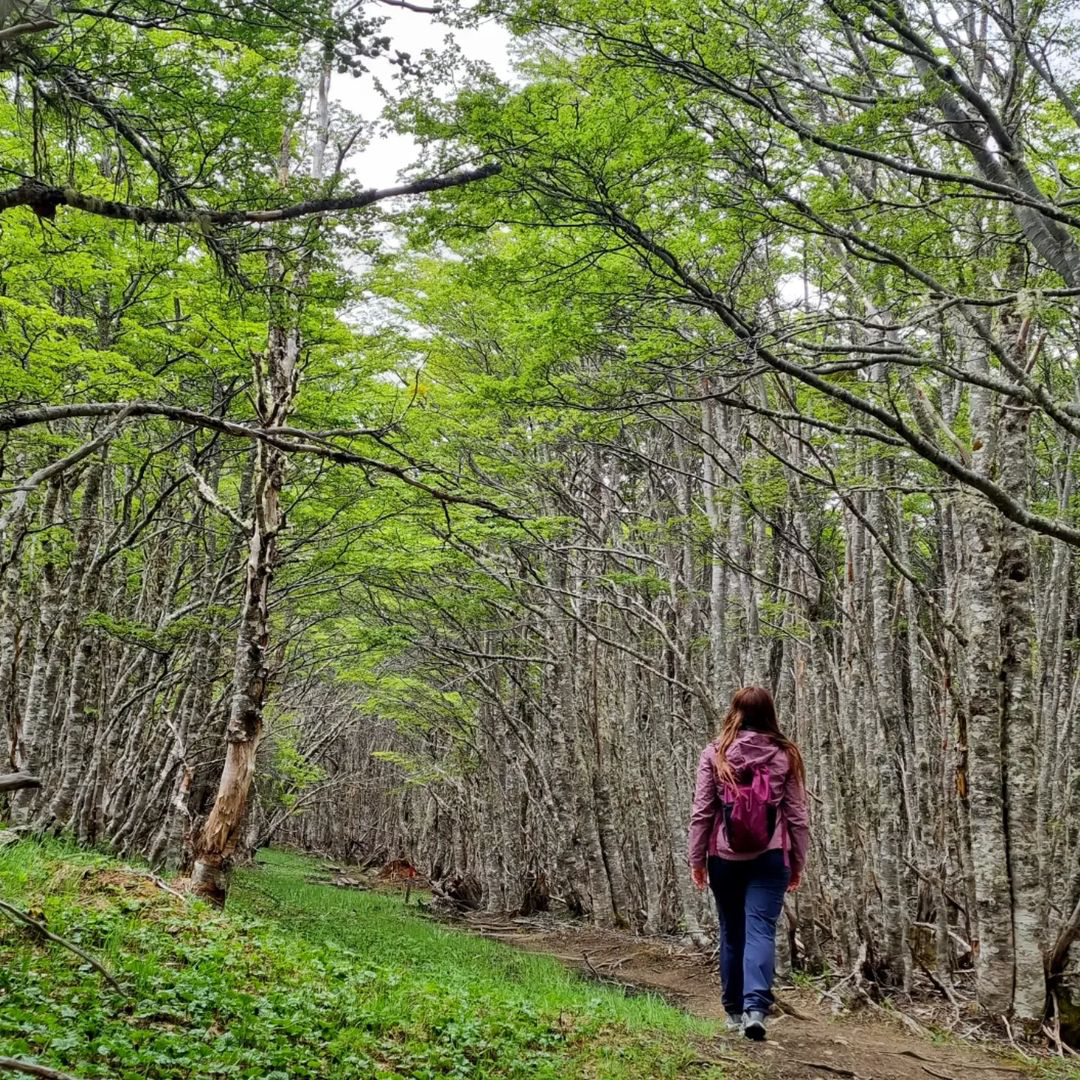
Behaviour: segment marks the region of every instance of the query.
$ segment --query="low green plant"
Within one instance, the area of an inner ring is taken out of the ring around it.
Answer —
[[[706,1042],[713,1029],[658,1000],[590,984],[546,957],[520,952],[428,922],[392,894],[341,889],[308,881],[316,865],[292,855],[264,853],[260,865],[239,871],[226,912],[170,895],[137,870],[57,842],[21,842],[0,852],[0,897],[40,911],[50,929],[91,952],[111,970],[128,993],[121,996],[77,956],[12,924],[0,926],[0,1055],[38,1061],[85,1079],[257,1077],[267,1080],[310,1078],[469,1078],[586,1078],[677,1077],[696,1061],[695,1077],[719,1077]]]

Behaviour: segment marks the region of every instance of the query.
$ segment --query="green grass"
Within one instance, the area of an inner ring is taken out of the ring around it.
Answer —
[[[1070,1062],[1057,1058],[1038,1062],[1033,1068],[1029,1058],[1021,1059],[1016,1059],[1018,1066],[1032,1070],[1028,1074],[1038,1080],[1080,1080],[1080,1067]]]
[[[649,996],[633,996],[583,981],[553,961],[450,930],[418,917],[395,895],[338,889],[307,883],[313,863],[280,853],[262,853],[262,865],[239,873],[226,913],[174,898],[105,857],[53,842],[23,842],[0,851],[0,898],[44,912],[49,928],[86,948],[109,967],[131,996],[123,998],[73,954],[3,920],[0,924],[0,1055],[35,1060],[89,1079],[248,1077],[276,1080],[299,1078],[543,1078],[720,1077],[719,1068],[705,1064],[713,1028]]]

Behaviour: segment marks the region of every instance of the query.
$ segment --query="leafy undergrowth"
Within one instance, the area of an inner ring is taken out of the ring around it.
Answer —
[[[37,1061],[85,1078],[259,1077],[265,1080],[304,1078],[541,1078],[720,1077],[719,1067],[708,1063],[711,1028],[650,997],[633,997],[583,981],[550,960],[441,928],[416,916],[394,895],[337,889],[304,881],[314,864],[282,853],[262,853],[260,866],[239,873],[226,913],[167,894],[146,877],[105,857],[61,844],[21,842],[0,852],[0,898],[43,914],[50,929],[90,951],[109,968],[127,992],[126,999],[67,949],[34,939],[32,930],[0,924],[0,1055]]]

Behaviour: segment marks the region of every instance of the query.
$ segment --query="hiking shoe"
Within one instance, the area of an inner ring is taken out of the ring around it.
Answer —
[[[740,1014],[727,1013],[726,1015],[725,1026],[724,1028],[727,1033],[740,1033],[743,1029],[743,1020]]]
[[[766,1032],[765,1012],[758,1010],[749,1010],[744,1014],[742,1027],[743,1033],[746,1037],[755,1041],[765,1040]]]

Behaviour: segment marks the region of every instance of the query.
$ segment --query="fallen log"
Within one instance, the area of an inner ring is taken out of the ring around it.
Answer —
[[[15,773],[11,774],[0,775],[0,793],[30,788],[38,788],[42,785],[39,779],[26,773]]]
[[[66,1073],[42,1065],[4,1057],[0,1059],[0,1069],[13,1071],[47,1080],[76,1080]]]

